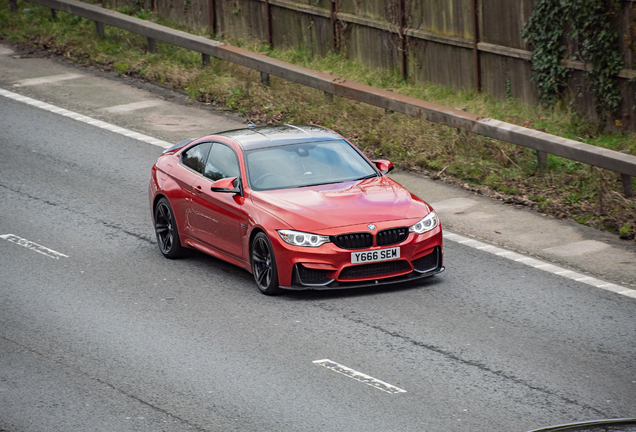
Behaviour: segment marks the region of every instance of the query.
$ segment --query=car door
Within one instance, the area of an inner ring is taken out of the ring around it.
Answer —
[[[211,192],[212,185],[215,181],[225,178],[238,177],[241,182],[239,163],[237,155],[231,147],[222,143],[214,142],[211,146],[202,176],[198,177],[192,185],[193,194],[192,203],[192,208],[194,216],[195,234],[197,238],[207,245],[240,259],[244,259],[242,243],[242,234],[246,230],[241,228],[241,224],[247,227],[247,216],[244,210],[244,199],[241,194],[217,192]]]
[[[202,176],[203,174],[211,143],[205,142],[191,147],[185,150],[180,157],[180,164],[170,168],[169,174],[174,180],[173,187],[169,190],[171,199],[170,203],[172,207],[179,225],[180,232],[187,236],[193,236],[194,215],[192,211],[192,200],[193,194],[192,185],[196,179]]]

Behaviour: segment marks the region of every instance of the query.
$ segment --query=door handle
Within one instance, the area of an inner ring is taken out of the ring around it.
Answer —
[[[195,191],[199,193],[203,193],[203,189],[202,189],[201,185],[196,185],[194,188]]]

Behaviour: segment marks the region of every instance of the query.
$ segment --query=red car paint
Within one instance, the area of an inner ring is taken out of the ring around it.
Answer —
[[[355,150],[378,174],[372,178],[309,186],[255,191],[246,168],[246,153],[252,150],[311,139],[315,141],[345,140],[334,132],[313,126],[282,126],[250,129],[207,136],[176,146],[162,154],[152,169],[149,191],[150,203],[154,221],[156,204],[164,196],[172,208],[181,246],[199,250],[253,272],[251,246],[256,233],[263,231],[271,242],[280,287],[290,289],[322,289],[355,287],[397,282],[433,275],[443,271],[443,248],[441,223],[424,234],[410,232],[398,243],[378,246],[377,233],[398,227],[402,228],[399,235],[404,236],[404,228],[411,227],[434,210],[429,205],[380,171],[388,171],[393,166],[387,161],[370,162],[360,152]],[[184,165],[183,154],[198,144],[208,142],[224,144],[235,152],[240,169],[235,182],[231,179],[213,180]],[[291,230],[327,236],[334,240],[317,247],[295,246],[283,241],[277,230]],[[399,246],[400,258],[371,264],[352,264],[352,253],[365,254],[375,252]],[[372,233],[373,243],[361,249],[338,247],[333,237],[349,233]],[[427,256],[428,268],[414,270],[414,261]],[[279,172],[283,173],[288,169],[282,165]],[[242,186],[230,193],[237,183]]]

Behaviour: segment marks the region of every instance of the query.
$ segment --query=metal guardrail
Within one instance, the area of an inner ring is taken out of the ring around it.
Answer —
[[[261,72],[262,76],[269,74],[334,95],[354,100],[396,112],[438,123],[536,150],[541,163],[550,154],[616,172],[621,174],[625,196],[633,196],[632,177],[636,177],[636,156],[621,153],[477,115],[457,109],[447,107],[373,87],[287,63],[264,55],[163,26],[75,0],[27,0],[52,9],[76,15],[96,22],[98,34],[104,35],[104,24],[142,35],[148,38],[149,49],[153,50],[156,40],[202,53],[204,62],[211,56],[235,63]]]

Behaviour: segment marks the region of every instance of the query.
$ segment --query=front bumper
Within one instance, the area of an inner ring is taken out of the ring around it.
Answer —
[[[351,264],[351,250],[343,250],[329,243],[316,249],[292,247],[273,240],[281,288],[295,290],[316,290],[343,289],[365,287],[406,282],[432,276],[443,271],[443,244],[441,226],[432,231],[421,235],[410,234],[406,240],[394,246],[400,246],[401,253],[399,259],[359,264]],[[374,246],[367,251],[380,250],[378,246]]]
[[[341,282],[333,280],[325,285],[305,284],[295,279],[290,287],[280,287],[282,288],[292,290],[325,290],[346,289],[350,289],[367,287],[384,285],[408,282],[425,278],[441,273],[445,270],[445,266],[440,266],[426,273],[421,273],[414,271],[404,275],[380,279],[352,282]]]

